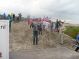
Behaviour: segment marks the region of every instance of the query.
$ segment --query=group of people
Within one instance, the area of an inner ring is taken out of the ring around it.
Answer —
[[[44,29],[45,31],[45,27],[46,25],[41,22],[33,22],[30,24],[30,28],[32,28],[33,32],[33,45],[38,45],[38,41],[39,41],[38,37],[40,34],[41,36]],[[49,31],[54,31],[59,33],[62,29],[59,28],[62,28],[63,24],[64,25],[62,21],[61,23],[61,21],[57,19],[55,23],[54,22],[50,22],[50,26],[48,26]],[[79,32],[76,38],[76,47],[75,51],[78,51],[79,49]],[[47,28],[46,27],[46,29],[47,29]]]
[[[45,30],[49,29],[50,31],[54,31],[59,33],[62,29],[60,28],[62,28],[64,24],[65,23],[57,19],[56,22],[51,22],[53,21],[47,22],[35,22],[35,21],[30,24],[30,28],[32,28],[33,32],[33,45],[38,45],[38,36],[41,35],[42,35],[42,31]],[[21,20],[22,16],[20,12],[17,17],[15,14],[10,14],[6,15],[5,13],[2,15],[0,15],[0,19],[8,19],[9,21],[9,31],[11,31],[11,23],[12,21],[16,22]],[[76,47],[75,51],[78,51],[79,49],[79,32],[78,35],[76,37]],[[0,55],[1,57],[1,52]]]
[[[46,24],[42,22],[35,22],[35,21],[30,24],[30,28],[34,29],[33,30],[33,45],[38,45],[38,36],[41,35],[42,35],[42,31],[45,30],[49,29],[47,30],[52,31],[60,32],[58,31],[61,29],[58,29],[62,26],[61,21],[60,22],[57,18],[57,21],[55,23],[51,22],[49,24],[47,22]],[[48,24],[48,27],[46,27],[47,25]],[[55,25],[55,26],[54,27],[54,25]]]
[[[50,25],[51,31],[59,32],[61,27],[64,25],[64,21],[63,23],[62,21],[57,19],[56,22],[51,22]]]
[[[0,19],[9,19],[14,21],[18,21],[21,20],[22,15],[21,14],[20,12],[17,17],[14,13],[9,14],[3,13],[4,14],[0,14]]]
[[[9,30],[11,33],[11,25],[12,21],[17,22],[21,21],[22,17],[21,13],[18,13],[18,16],[17,16],[13,13],[7,15],[5,12],[4,14],[0,14],[0,19],[9,20]]]
[[[9,24],[9,31],[11,31],[11,25],[12,21],[17,22],[21,21],[22,17],[21,13],[19,13],[17,17],[15,14],[10,14],[12,15],[8,14]]]

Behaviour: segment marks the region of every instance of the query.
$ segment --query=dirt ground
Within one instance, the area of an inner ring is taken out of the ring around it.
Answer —
[[[26,23],[28,22],[23,21],[22,22],[16,23],[12,23],[12,31],[10,33],[10,42],[9,40],[10,46],[10,57],[9,55],[10,59],[78,59],[79,57],[79,53],[77,53],[74,51],[75,47],[73,47],[73,42],[75,42],[71,39],[72,38],[68,36],[64,34],[63,35],[64,41],[63,45],[61,44],[60,43],[60,38],[58,33],[45,30],[42,35],[39,35],[39,44],[37,45],[33,45],[32,40],[33,40],[32,35],[32,29],[30,29],[30,26]]]
[[[79,59],[79,53],[77,53],[74,51],[64,47],[57,47],[59,48],[55,48],[41,49],[36,49],[32,50],[34,49],[30,50],[26,50],[22,51],[12,52],[10,54],[10,59]]]
[[[60,43],[60,39],[59,34],[55,32],[47,31],[46,30],[42,32],[44,33],[41,35],[39,35],[39,43],[37,47],[34,46],[32,42],[32,29],[30,29],[30,27],[27,23],[26,21],[22,21],[18,23],[12,23],[12,31],[10,33],[10,51],[14,51],[23,50],[37,48],[42,49],[51,48],[55,48],[61,46],[64,46],[68,48],[73,49],[72,45],[73,47],[73,42],[72,44],[73,40],[70,40],[72,39],[68,36],[64,34],[64,44],[62,45]]]

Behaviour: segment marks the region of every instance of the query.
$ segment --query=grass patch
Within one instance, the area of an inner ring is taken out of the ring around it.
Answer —
[[[75,39],[77,34],[79,31],[79,26],[67,26],[65,31],[63,32],[66,34],[70,36],[74,39]]]

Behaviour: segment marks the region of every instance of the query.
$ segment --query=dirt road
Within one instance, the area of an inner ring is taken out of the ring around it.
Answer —
[[[10,59],[79,59],[79,53],[76,52],[71,50],[64,47],[58,47],[60,48],[55,48],[41,49],[35,49],[22,51],[12,52],[10,52]]]
[[[21,23],[16,23],[12,24],[12,32],[10,34],[10,59],[79,59],[79,53],[76,53],[72,48],[72,42],[71,38],[65,35],[64,36],[64,43],[62,46],[60,43],[60,38],[57,36],[60,34],[52,32],[44,31],[42,35],[38,36],[40,37],[39,40],[39,44],[36,46],[32,44],[32,29],[30,29],[30,28],[27,24],[26,22],[19,22]],[[69,48],[71,49],[68,49]]]

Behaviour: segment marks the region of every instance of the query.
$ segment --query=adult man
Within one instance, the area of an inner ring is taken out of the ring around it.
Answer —
[[[13,16],[13,21],[16,21],[15,18],[16,17],[14,13],[12,16]]]
[[[9,13],[7,18],[9,19],[9,32],[11,32],[11,28],[12,18],[10,14]]]
[[[38,43],[38,27],[37,23],[34,23],[33,30],[33,45],[37,45]]]
[[[57,18],[57,20],[55,26],[56,31],[59,32],[59,28],[61,25],[60,20],[59,22]]]

